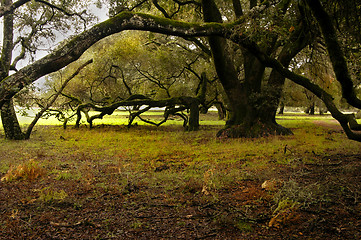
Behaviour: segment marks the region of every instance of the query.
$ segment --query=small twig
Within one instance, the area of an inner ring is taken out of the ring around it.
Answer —
[[[58,223],[51,221],[50,220],[50,225],[56,227],[75,227],[80,225],[84,222],[80,221],[78,222],[73,224],[65,223]]]
[[[162,217],[156,217],[153,215],[149,215],[151,216],[135,216],[133,217],[138,218],[142,219],[145,218],[160,219],[167,219],[178,218],[178,216],[174,216]]]
[[[284,153],[285,155],[288,150],[291,154],[294,154],[294,152],[289,148],[287,144],[286,144],[284,148]]]
[[[344,161],[340,161],[336,163],[327,163],[329,164],[325,163],[305,163],[305,165],[316,166],[324,166],[322,167],[327,166],[338,166],[342,164],[343,162]]]
[[[215,233],[211,233],[213,234],[203,235],[205,236],[196,237],[193,239],[197,240],[209,238],[212,238],[218,235]]]
[[[85,13],[85,10],[81,13],[80,14],[75,12],[69,12],[64,9],[49,2],[42,0],[35,0],[35,1],[43,4],[48,6],[49,7],[53,9],[55,9],[70,17],[75,15],[76,16],[80,18],[84,23],[84,28],[86,28],[86,21],[83,17],[82,14]]]
[[[101,226],[97,224],[91,222],[87,219],[81,221],[79,221],[75,223],[72,224],[68,223],[58,223],[51,221],[50,220],[50,225],[56,227],[75,227],[83,225],[87,226],[85,225],[87,225],[100,228]]]

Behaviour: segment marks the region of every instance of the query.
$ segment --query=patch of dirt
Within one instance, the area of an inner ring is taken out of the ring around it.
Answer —
[[[297,167],[282,167],[283,186],[274,192],[261,189],[262,182],[255,180],[245,180],[237,182],[235,186],[206,194],[181,188],[167,194],[155,187],[128,184],[124,192],[111,187],[99,189],[95,182],[87,184],[72,180],[54,182],[53,178],[45,178],[40,181],[0,183],[0,239],[7,239],[304,239],[361,239],[361,155],[346,155],[339,154],[320,158],[319,162],[312,164],[301,164]],[[274,196],[283,192],[284,196],[295,197],[299,201],[300,207],[294,210],[291,217],[285,217],[270,227],[269,222],[274,216],[275,207]],[[68,197],[63,200],[39,201],[39,194],[50,185],[54,190],[65,189]],[[294,190],[310,192],[308,196],[295,196]],[[292,182],[298,185],[293,187]]]
[[[328,129],[340,131],[342,131],[342,127],[341,126],[338,122],[337,120],[330,120],[326,121],[322,120],[313,120],[313,123],[317,125],[322,126]]]

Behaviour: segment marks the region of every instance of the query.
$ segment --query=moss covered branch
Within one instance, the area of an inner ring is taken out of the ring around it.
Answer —
[[[342,89],[342,94],[349,104],[360,109],[361,107],[361,100],[358,98],[354,88],[354,84],[351,77],[344,54],[339,43],[335,27],[334,28],[333,20],[325,10],[321,4],[319,0],[308,0],[306,1],[317,21],[321,29],[326,45],[328,53],[330,59],[336,76],[336,80],[341,83]]]
[[[200,100],[196,97],[176,97],[167,99],[159,100],[155,100],[145,97],[141,95],[132,95],[128,99],[116,102],[107,106],[98,106],[93,103],[87,103],[79,105],[77,109],[77,114],[76,127],[79,127],[82,116],[82,113],[84,113],[89,124],[92,128],[94,119],[102,119],[106,115],[111,115],[117,109],[121,107],[125,107],[144,106],[144,108],[135,112],[130,114],[128,126],[130,126],[137,117],[141,120],[147,123],[154,125],[159,126],[164,123],[168,120],[169,116],[174,115],[180,116],[184,121],[184,126],[187,130],[192,131],[198,130],[199,126],[199,110]],[[141,117],[141,114],[153,108],[162,108],[164,107],[166,108],[164,112],[164,118],[161,122],[157,123],[145,119]],[[189,118],[179,113],[179,112],[190,109],[190,114]],[[89,114],[90,109],[100,113],[95,115],[91,116]]]
[[[90,47],[95,43],[104,38],[113,34],[121,32],[125,30],[136,30],[149,31],[176,36],[187,37],[218,35],[220,36],[225,35],[225,31],[230,29],[229,25],[214,23],[190,23],[163,18],[141,13],[122,12],[114,17],[107,20],[78,35],[61,47],[52,53],[33,63],[21,69],[16,73],[1,81],[0,86],[0,106],[2,106],[6,100],[10,99],[23,88],[40,78],[50,73],[57,71],[75,61]]]

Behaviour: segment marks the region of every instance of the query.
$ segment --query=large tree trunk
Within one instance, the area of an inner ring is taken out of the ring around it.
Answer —
[[[0,78],[5,79],[9,74],[12,56],[13,46],[13,14],[8,14],[3,18],[4,23],[3,36],[3,43],[1,55],[0,66]],[[1,117],[6,139],[19,140],[25,138],[21,130],[15,111],[13,104],[13,100],[7,100],[1,108]],[[1,5],[4,7],[12,5],[12,0],[4,0]]]
[[[209,43],[211,48],[213,60],[217,74],[228,99],[227,104],[230,110],[226,125],[228,127],[239,124],[243,122],[246,116],[247,112],[247,105],[248,99],[243,85],[238,78],[238,73],[234,66],[231,52],[225,39],[220,37],[212,37],[214,36],[208,38]],[[220,13],[218,9],[213,0],[202,0],[203,8],[204,20],[207,22],[222,22],[222,18]]]
[[[243,82],[239,80],[237,71],[232,60],[232,54],[225,39],[218,37],[209,37],[209,41],[212,51],[213,59],[218,76],[228,98],[230,113],[230,117],[226,124],[226,128],[221,130],[217,134],[218,137],[259,137],[272,134],[292,134],[291,131],[276,124],[274,116],[273,121],[268,121],[268,119],[262,118],[262,114],[261,110],[265,102],[265,98],[262,94],[261,90],[265,67],[260,61],[247,51],[243,49],[244,55],[244,60],[245,78]],[[203,6],[204,20],[207,22],[222,22],[221,14],[213,0],[202,0]],[[237,18],[242,14],[241,9],[237,10]],[[250,1],[253,8],[257,1]],[[239,6],[235,0],[233,6]],[[278,101],[276,101],[276,109],[277,111]]]
[[[227,133],[235,137],[245,135],[249,137],[257,137],[267,135],[289,135],[293,134],[292,131],[276,123],[276,114],[280,101],[285,80],[285,78],[274,69],[269,77],[266,85],[262,88],[262,82],[264,79],[265,65],[260,62],[256,57],[245,49],[243,48],[245,76],[245,85],[247,88],[247,93],[249,100],[249,116],[245,123],[234,131]],[[279,55],[278,59],[284,66],[288,66],[291,60],[298,52],[302,50],[305,45],[301,45],[303,38],[299,37],[300,33],[295,31],[292,35],[289,43],[284,46]],[[271,36],[271,42],[267,44],[265,51],[269,53],[276,51],[275,46],[277,43],[278,36]],[[286,12],[286,10],[289,5],[289,1],[285,1],[278,7],[282,12]],[[258,1],[250,0],[250,8],[255,7]]]
[[[272,70],[270,77],[269,77],[267,86],[265,91],[267,92],[266,97],[265,103],[262,108],[260,112],[262,113],[261,118],[263,122],[272,122],[276,124],[276,120],[275,119],[278,107],[279,106],[284,84],[285,82],[285,77],[276,70]],[[303,22],[300,24],[290,37],[289,41],[282,49],[278,57],[279,62],[285,67],[288,67],[291,61],[302,49],[306,47],[309,41],[309,37],[304,34],[308,32]]]
[[[16,113],[14,109],[13,102],[12,100],[9,100],[2,106],[1,111],[1,118],[5,134],[5,138],[7,139],[14,140],[20,140],[24,139],[24,134],[23,134],[16,116]]]
[[[190,109],[189,119],[187,127],[187,131],[195,131],[199,130],[199,103],[198,101],[194,101],[189,105]]]

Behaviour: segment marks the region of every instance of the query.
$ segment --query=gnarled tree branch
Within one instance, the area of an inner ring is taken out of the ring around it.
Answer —
[[[91,60],[89,60],[79,67],[71,76],[67,78],[57,92],[53,95],[51,100],[44,106],[41,109],[36,115],[35,117],[28,127],[26,132],[25,135],[25,139],[29,139],[32,131],[34,127],[38,121],[49,108],[51,107],[58,97],[62,92],[70,81],[77,75],[79,74],[82,69],[93,62],[92,58]]]
[[[280,74],[294,82],[299,85],[303,86],[314,94],[323,101],[333,117],[339,122],[349,139],[361,141],[361,134],[356,133],[351,130],[350,126],[350,117],[339,110],[333,101],[333,97],[318,85],[311,82],[311,80],[303,76],[294,73],[288,69],[283,66],[280,62],[261,51],[257,44],[247,39],[245,39],[243,35],[239,35],[237,34],[230,37],[233,41],[238,43],[244,47],[253,54],[266,66],[277,70]]]
[[[155,17],[151,15],[138,13],[122,12],[116,16],[95,26],[72,39],[62,47],[52,53],[33,63],[21,69],[16,73],[3,80],[0,84],[0,106],[9,99],[26,86],[35,81],[41,77],[58,70],[66,66],[77,59],[91,46],[98,41],[110,35],[126,30],[141,30],[185,37],[216,35],[220,36],[225,35],[225,31],[230,31],[229,25],[224,25],[216,23],[201,24],[199,23],[187,23],[163,18]]]
[[[337,36],[333,21],[329,15],[325,10],[321,4],[319,0],[306,0],[321,29],[326,45],[329,56],[336,76],[336,80],[339,81],[342,86],[342,90],[343,98],[345,98],[349,104],[360,109],[361,107],[361,100],[357,97],[352,79],[348,69],[346,61]]]

